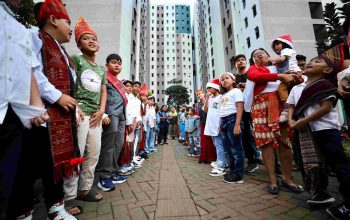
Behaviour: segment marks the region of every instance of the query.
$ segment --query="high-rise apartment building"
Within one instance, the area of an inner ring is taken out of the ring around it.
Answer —
[[[297,0],[293,1],[287,0],[224,0],[220,1],[204,0],[196,0],[194,19],[194,29],[196,65],[196,73],[198,86],[204,88],[206,82],[214,77],[218,77],[221,73],[228,71],[235,72],[234,66],[232,62],[236,54],[243,53],[249,58],[253,50],[261,47],[267,49],[271,56],[278,56],[271,50],[271,44],[274,39],[279,36],[289,34],[293,37],[294,49],[299,53],[311,58],[317,55],[316,42],[325,27],[322,14],[322,0]]]
[[[143,66],[146,61],[146,70],[144,76],[144,81],[148,84],[150,89],[156,98],[157,102],[166,104],[168,98],[165,94],[165,90],[174,83],[182,85],[186,87],[191,95],[190,102],[193,102],[193,83],[192,60],[192,41],[190,15],[190,7],[187,5],[182,5],[168,4],[162,5],[150,4],[149,9],[149,15],[146,46],[146,59],[140,62],[140,66]]]
[[[138,60],[145,56],[140,52],[144,51],[139,47],[144,47],[141,42],[146,40],[145,34],[147,17],[147,8],[149,4],[149,0],[124,0],[108,1],[76,0],[72,1],[64,0],[72,22],[72,29],[80,16],[83,16],[92,27],[96,31],[100,45],[100,50],[97,54],[96,59],[98,64],[105,65],[105,60],[108,55],[112,53],[117,53],[123,58],[123,69],[119,78],[122,79],[138,79],[139,75],[139,71]],[[77,48],[73,35],[71,42],[65,46],[71,54],[77,54],[81,52]]]

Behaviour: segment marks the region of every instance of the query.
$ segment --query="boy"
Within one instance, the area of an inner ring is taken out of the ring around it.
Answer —
[[[148,99],[148,104],[146,105],[147,111],[146,115],[145,116],[145,126],[147,127],[146,132],[146,137],[145,152],[148,154],[153,152],[157,152],[157,148],[156,150],[154,146],[155,142],[155,135],[156,117],[156,113],[154,107],[155,102],[155,98],[153,96],[149,96]]]
[[[101,120],[106,108],[106,100],[107,96],[106,89],[106,76],[104,67],[95,63],[95,56],[99,49],[99,46],[96,33],[87,23],[84,18],[80,18],[75,27],[75,39],[78,47],[83,55],[76,55],[72,56],[73,62],[76,70],[77,78],[77,83],[75,89],[75,97],[84,115],[84,119],[78,123],[78,144],[81,156],[86,150],[85,159],[82,165],[82,169],[79,176],[76,176],[66,181],[64,186],[65,194],[65,200],[70,200],[76,197],[80,200],[87,201],[100,201],[104,197],[92,187],[94,178],[95,169],[98,162],[101,146],[101,137],[102,131]],[[78,186],[79,179],[79,188]]]
[[[0,26],[1,33],[0,37],[1,41],[0,54],[0,67],[1,71],[0,78],[1,85],[0,90],[0,141],[1,145],[0,170],[0,219],[5,218],[5,209],[8,198],[13,186],[21,150],[25,142],[22,142],[23,130],[23,125],[27,128],[31,128],[31,119],[45,112],[40,97],[37,82],[33,73],[34,69],[39,68],[40,62],[32,51],[34,46],[31,37],[30,31],[16,19],[21,17],[12,12],[9,6],[18,6],[22,1],[7,0],[0,2],[0,15],[1,19]],[[48,118],[46,113],[32,121],[37,126],[45,122]],[[20,39],[23,43],[19,44]]]
[[[324,164],[329,165],[336,174],[340,184],[339,191],[343,196],[344,202],[338,206],[327,209],[327,212],[336,219],[349,219],[350,215],[350,166],[348,162],[341,143],[341,138],[339,128],[338,114],[334,108],[336,101],[336,86],[330,81],[336,76],[335,74],[342,68],[340,59],[334,56],[330,51],[326,51],[325,53],[313,59],[306,65],[304,73],[308,78],[306,82],[293,87],[287,101],[290,106],[288,115],[290,127],[298,130],[299,136],[301,155],[305,176],[304,178],[306,186],[311,188],[312,198],[306,201],[310,205],[325,204],[334,202],[335,200],[329,193],[327,189],[328,183],[328,177]]]
[[[36,46],[35,50],[36,56],[42,61],[42,68],[38,69],[34,72],[38,82],[41,97],[46,101],[46,106],[51,119],[46,126],[40,126],[26,132],[24,137],[26,146],[22,153],[20,169],[17,175],[16,180],[11,198],[11,204],[9,207],[9,217],[32,218],[33,200],[33,185],[36,179],[36,173],[40,173],[43,180],[45,201],[48,208],[48,215],[49,219],[63,218],[66,219],[76,219],[64,210],[63,197],[63,178],[71,177],[81,159],[76,158],[76,132],[74,124],[76,123],[76,102],[72,97],[75,83],[73,65],[69,56],[65,51],[60,44],[70,42],[71,29],[69,28],[70,20],[62,2],[59,0],[47,0],[43,3],[35,5],[36,19],[40,29],[39,33],[40,39],[37,32],[33,37]],[[34,172],[35,168],[40,171]],[[56,72],[61,72],[58,76]]]
[[[128,101],[125,95],[124,85],[117,78],[122,69],[122,60],[120,56],[116,54],[110,54],[106,59],[106,66],[107,70],[106,75],[108,83],[107,84],[107,100],[105,112],[108,116],[103,119],[103,124],[104,124],[102,136],[102,145],[98,164],[96,170],[100,176],[100,180],[97,186],[104,191],[110,191],[115,188],[114,184],[126,182],[128,178],[117,175],[118,168],[118,160],[123,147],[125,131],[125,109]]]
[[[188,118],[186,121],[186,126],[185,124],[186,130],[187,135],[188,133],[188,137],[190,144],[189,152],[188,156],[193,157],[199,153],[197,149],[198,149],[198,145],[199,139],[198,131],[199,123],[200,123],[199,119],[195,114],[194,110],[191,106],[188,111]]]

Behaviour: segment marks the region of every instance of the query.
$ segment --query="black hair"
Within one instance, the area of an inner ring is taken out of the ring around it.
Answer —
[[[306,61],[307,57],[303,55],[299,54],[297,54],[296,57],[297,61]]]
[[[253,59],[253,55],[255,51],[260,50],[264,51],[264,52],[270,57],[269,53],[263,48],[256,48],[258,49],[253,50],[251,54],[250,59],[249,58],[250,65],[254,65],[255,64]]]
[[[138,84],[139,85],[141,86],[142,85],[141,82],[137,81],[134,81],[132,84],[133,86]]]
[[[233,61],[234,65],[239,58],[244,58],[246,61],[246,56],[243,54],[239,54],[235,56]]]
[[[126,86],[129,82],[129,84],[133,85],[132,81],[128,80],[124,80],[126,81],[123,81],[124,86]]]
[[[162,105],[160,109],[161,112],[163,112],[163,108],[164,106],[167,107],[166,112],[168,108],[167,105]]]
[[[272,44],[272,46],[273,50],[276,44],[280,44],[281,42],[283,50],[285,48],[293,49],[292,48],[292,47],[286,43],[279,40],[274,40]]]
[[[43,2],[40,2],[34,5],[34,14],[36,18],[37,18],[40,12],[40,10],[43,4]],[[43,29],[43,28],[46,24],[47,20],[39,20],[41,21],[37,21],[37,24],[39,29]]]
[[[107,56],[106,60],[106,64],[107,64],[112,60],[116,60],[122,62],[122,58],[117,54],[111,54]]]

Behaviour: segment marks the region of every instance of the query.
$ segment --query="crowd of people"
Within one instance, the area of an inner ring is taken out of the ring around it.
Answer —
[[[0,89],[0,186],[0,218],[29,220],[33,218],[34,196],[33,185],[37,179],[42,179],[49,220],[72,220],[83,211],[79,201],[98,202],[104,199],[101,191],[107,192],[115,189],[116,185],[125,183],[130,175],[143,166],[143,162],[158,151],[156,146],[168,144],[168,138],[176,139],[188,149],[188,157],[198,157],[198,163],[209,163],[212,167],[209,176],[222,176],[225,183],[244,184],[244,174],[256,172],[260,165],[264,165],[270,182],[266,188],[269,193],[276,195],[282,186],[293,193],[300,193],[306,190],[311,192],[311,197],[306,201],[308,205],[315,206],[333,203],[334,199],[327,189],[329,169],[335,173],[340,184],[339,191],[343,198],[342,204],[326,209],[334,219],[350,219],[350,166],[342,146],[338,114],[334,107],[339,98],[343,98],[348,114],[350,87],[349,49],[350,37],[349,18],[344,22],[344,31],[348,34],[344,43],[335,46],[306,63],[306,57],[296,54],[290,34],[278,37],[270,44],[277,57],[271,57],[264,48],[255,49],[249,58],[250,68],[245,54],[235,56],[234,63],[237,73],[226,72],[208,82],[205,90],[196,90],[197,101],[193,106],[181,105],[178,109],[164,105],[159,108],[154,96],[147,90],[147,85],[138,81],[120,80],[118,76],[122,70],[122,58],[114,53],[107,56],[105,65],[96,63],[96,54],[99,50],[98,34],[93,30],[84,18],[80,18],[74,29],[75,41],[82,54],[70,56],[62,45],[70,41],[72,33],[69,16],[61,0],[47,0],[36,4],[34,10],[37,27],[27,27],[17,21],[9,6],[17,5],[21,1],[0,1],[0,36],[3,43],[0,49],[0,81],[3,85]],[[304,187],[292,182],[292,167],[301,171],[304,182]]]

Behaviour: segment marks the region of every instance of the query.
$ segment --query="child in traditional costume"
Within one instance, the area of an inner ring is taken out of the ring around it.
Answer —
[[[328,178],[325,164],[331,167],[332,171],[336,173],[340,185],[339,190],[343,197],[344,201],[340,205],[327,209],[327,212],[336,219],[349,219],[350,213],[350,166],[341,143],[340,126],[338,119],[338,114],[334,107],[337,101],[336,94],[336,73],[343,69],[342,46],[339,45],[312,59],[305,67],[304,73],[308,78],[306,82],[293,87],[287,101],[289,105],[289,123],[291,127],[298,130],[299,134],[300,147],[302,167],[304,172],[304,181],[306,185],[312,191],[312,197],[306,201],[310,205],[316,205],[330,203],[336,201],[329,193],[327,189],[328,183]]]
[[[27,146],[24,149],[21,161],[22,167],[18,174],[11,200],[12,205],[9,207],[11,218],[21,215],[19,218],[31,219],[33,211],[33,185],[38,173],[43,180],[45,202],[48,208],[48,215],[49,219],[76,219],[65,211],[63,201],[63,178],[69,178],[73,176],[73,173],[78,171],[77,165],[82,162],[82,159],[77,157],[80,153],[74,148],[77,148],[76,127],[76,101],[72,98],[75,84],[75,74],[73,64],[71,58],[60,44],[69,42],[71,33],[70,25],[70,19],[64,6],[60,0],[47,0],[43,3],[40,3],[35,6],[36,12],[36,19],[40,29],[33,37],[36,46],[35,54],[42,63],[42,67],[34,72],[38,80],[41,97],[45,100],[46,107],[51,119],[46,126],[40,126],[27,131],[25,135],[25,142]]]
[[[84,119],[78,122],[78,144],[81,155],[85,155],[85,160],[82,165],[82,169],[80,175],[76,176],[65,182],[65,199],[68,200],[75,198],[85,201],[92,201],[96,202],[102,200],[103,196],[92,187],[94,178],[95,169],[99,159],[101,146],[102,124],[102,117],[105,113],[107,96],[106,87],[107,82],[105,70],[103,66],[96,63],[95,56],[99,49],[99,46],[96,33],[89,25],[84,18],[80,18],[75,27],[75,39],[78,47],[81,51],[83,55],[76,55],[72,56],[77,76],[77,83],[75,89],[75,97],[84,115]]]
[[[106,66],[107,70],[106,74],[107,80],[107,99],[105,113],[108,116],[103,119],[102,145],[98,164],[95,170],[99,173],[100,179],[98,187],[104,191],[112,191],[117,183],[122,183],[127,181],[127,177],[117,175],[118,167],[118,160],[122,150],[124,141],[126,116],[125,111],[127,100],[125,93],[124,86],[121,81],[117,78],[122,69],[122,60],[120,56],[116,54],[110,54],[106,59]]]

